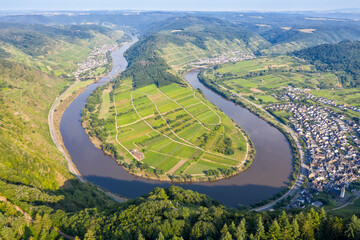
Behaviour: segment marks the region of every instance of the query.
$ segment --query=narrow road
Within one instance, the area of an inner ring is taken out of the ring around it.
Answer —
[[[68,154],[64,149],[60,143],[55,131],[54,120],[54,114],[56,107],[59,102],[74,86],[80,82],[77,78],[77,80],[68,89],[55,99],[55,100],[49,112],[48,117],[48,122],[50,134],[54,143],[66,160],[67,162],[69,171],[80,181],[84,183],[88,181],[87,180],[81,176],[75,165]],[[127,199],[120,196],[118,196],[108,191],[97,186],[98,190],[102,191],[103,192],[109,197],[118,202],[123,202],[127,201]]]
[[[335,211],[343,208],[348,206],[349,205],[353,204],[356,200],[360,198],[360,191],[358,191],[355,193],[356,197],[357,198],[352,199],[354,200],[349,201],[342,205],[338,207],[328,210],[329,211]]]
[[[50,133],[51,136],[53,141],[66,160],[68,165],[69,170],[76,178],[82,182],[86,182],[85,181],[78,171],[76,167],[69,156],[60,143],[57,137],[55,132],[54,119],[54,115],[55,109],[60,100],[64,96],[76,85],[80,82],[78,79],[69,88],[58,97],[57,97],[52,106],[49,112],[48,117],[48,122]]]
[[[291,136],[294,140],[296,144],[299,151],[301,162],[301,166],[300,173],[295,183],[284,195],[277,199],[267,204],[257,208],[251,209],[254,211],[263,211],[273,209],[274,205],[279,202],[285,199],[289,196],[292,196],[299,190],[303,183],[308,168],[306,164],[305,163],[305,155],[297,135],[296,134],[293,130],[284,124],[279,121],[273,116],[269,113],[260,105],[254,103],[241,95],[234,92],[221,85],[218,85],[225,90],[229,91],[243,100],[255,107],[259,109],[269,117],[275,120],[284,127],[287,132],[290,133]]]

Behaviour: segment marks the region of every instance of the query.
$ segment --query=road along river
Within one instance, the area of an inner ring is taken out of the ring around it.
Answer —
[[[175,183],[179,186],[206,194],[230,207],[235,207],[239,204],[246,205],[255,203],[264,200],[277,193],[287,185],[292,169],[292,156],[288,142],[281,132],[247,110],[227,100],[204,86],[197,78],[199,70],[194,70],[185,74],[185,79],[195,88],[200,88],[208,100],[214,104],[243,128],[247,132],[254,144],[257,151],[252,166],[248,170],[233,177],[213,182]],[[91,182],[112,192],[128,198],[135,198],[148,193],[156,187],[166,187],[173,183],[145,179],[131,175],[120,166],[116,164],[115,160],[105,154],[91,143],[80,122],[82,110],[89,96],[95,89],[108,81],[110,77],[105,77],[91,85],[72,102],[64,113],[61,120],[60,129],[65,146],[81,175]],[[123,46],[112,54],[113,62],[113,69],[107,76],[113,76],[125,70],[127,66],[127,62],[123,54],[136,40]]]

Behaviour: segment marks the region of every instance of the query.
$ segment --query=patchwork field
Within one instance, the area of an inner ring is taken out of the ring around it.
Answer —
[[[314,67],[289,56],[278,56],[280,57],[264,58],[259,58],[240,62],[223,64],[222,66],[214,71],[209,71],[207,75],[210,78],[226,88],[242,95],[257,103],[273,103],[278,101],[276,98],[276,92],[286,87],[295,87],[303,89],[307,88],[311,89],[339,87],[337,76],[331,73],[321,73],[314,70]]]
[[[311,91],[311,93],[318,97],[324,97],[324,98],[336,101],[339,104],[346,104],[360,108],[360,89],[358,88],[349,88],[347,89],[342,89],[322,90],[315,90]]]
[[[227,116],[212,105],[197,91],[177,84],[173,84],[159,88],[154,85],[147,86],[139,89],[133,89],[131,80],[116,80],[122,82],[110,93],[110,87],[105,88],[102,93],[102,102],[99,108],[99,118],[106,121],[107,141],[115,146],[120,163],[134,172],[144,176],[151,177],[176,179],[174,178],[204,180],[228,176],[238,172],[242,169],[247,153],[247,143],[242,133]]]

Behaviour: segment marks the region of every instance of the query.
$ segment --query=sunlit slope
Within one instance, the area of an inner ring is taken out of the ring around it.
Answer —
[[[173,18],[152,27],[151,34],[147,35],[126,53],[126,57],[129,62],[129,66],[124,74],[133,78],[135,87],[137,88],[152,84],[159,86],[167,85],[174,82],[179,83],[183,82],[177,74],[185,69],[190,62],[204,58],[218,56],[224,54],[232,55],[241,54],[252,54],[256,51],[268,47],[269,43],[257,34],[249,31],[231,23],[216,18],[202,17],[191,17]]]
[[[77,63],[85,61],[94,47],[98,47],[107,44],[115,44],[122,40],[123,32],[119,31],[112,31],[106,28],[92,25],[86,26],[76,26],[54,27],[39,25],[11,24],[2,23],[0,26],[0,56],[14,62],[22,63],[28,66],[34,67],[44,72],[57,76],[70,74],[75,71],[78,67]]]
[[[0,178],[14,182],[18,182],[32,185],[38,187],[55,188],[63,184],[66,179],[70,177],[65,161],[53,143],[49,133],[47,121],[47,116],[49,109],[57,95],[66,87],[66,82],[59,78],[53,78],[39,71],[11,62],[0,60],[0,87],[1,105],[3,106],[0,110],[1,127],[0,130],[0,157]]]

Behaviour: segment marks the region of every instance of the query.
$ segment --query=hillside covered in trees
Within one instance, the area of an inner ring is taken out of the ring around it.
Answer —
[[[301,50],[294,53],[296,57],[302,58],[311,62],[311,64],[315,65],[318,70],[325,71],[335,71],[340,77],[341,83],[346,87],[356,87],[360,85],[360,41],[343,41],[337,44],[325,44]]]
[[[71,238],[84,239],[152,239],[156,240],[175,239],[220,239],[224,240],[239,239],[325,239],[329,240],[342,239],[360,239],[360,219],[354,216],[345,219],[326,213],[323,209],[317,210],[311,209],[303,211],[297,210],[288,212],[280,211],[258,213],[244,210],[228,209],[219,203],[202,194],[176,187],[170,187],[165,189],[159,188],[144,196],[125,203],[116,203],[99,197],[94,190],[75,182],[71,183],[71,188],[52,192],[48,192],[24,185],[6,183],[6,186],[1,180],[0,185],[4,193],[8,193],[11,200],[9,203],[0,203],[0,238],[8,239],[66,239],[59,234],[65,234]],[[15,209],[14,205],[20,205],[34,220],[30,221]]]
[[[176,72],[172,71],[168,63],[164,58],[163,48],[170,44],[174,45],[181,48],[187,44],[192,44],[195,48],[205,52],[210,52],[214,46],[209,46],[206,42],[213,41],[227,41],[231,42],[237,39],[241,44],[233,51],[241,49],[248,52],[252,52],[268,46],[269,44],[258,35],[243,28],[222,20],[216,18],[204,17],[195,17],[185,16],[187,17],[172,18],[162,22],[150,25],[149,30],[143,33],[145,37],[132,47],[125,55],[129,63],[128,69],[123,73],[127,76],[132,76],[134,81],[134,87],[138,88],[155,83],[158,86],[162,86],[167,85],[173,82],[182,83]],[[185,53],[190,54],[187,49]]]

